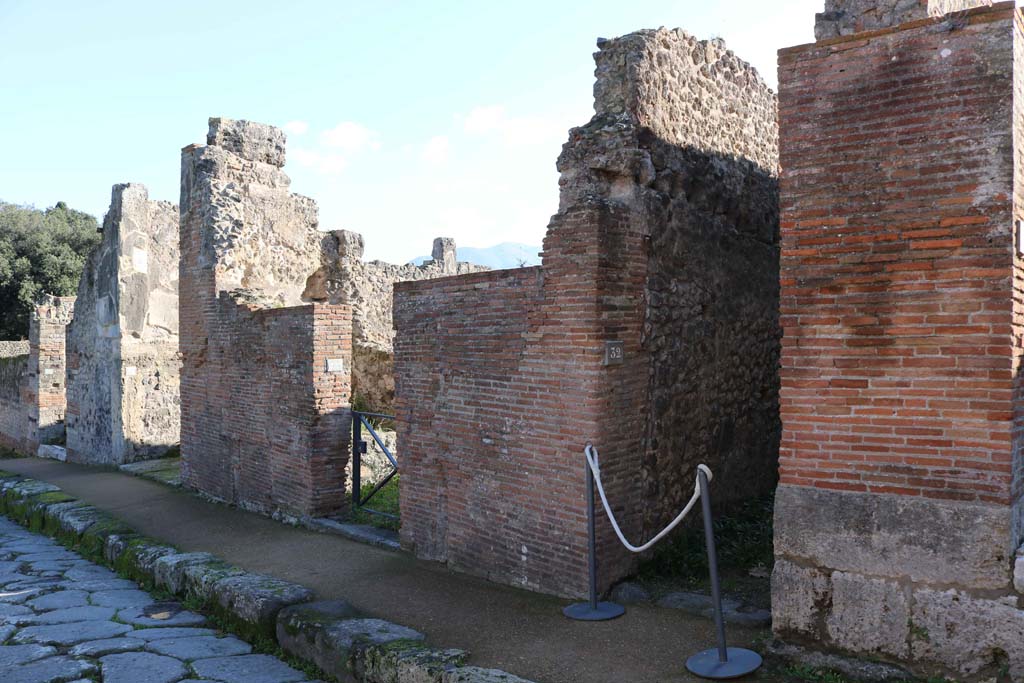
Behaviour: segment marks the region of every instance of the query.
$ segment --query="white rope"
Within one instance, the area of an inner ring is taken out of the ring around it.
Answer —
[[[699,478],[695,485],[694,494],[680,513],[672,522],[653,538],[641,546],[633,546],[624,536],[611,509],[602,484],[599,465],[599,455],[597,450],[592,444],[586,444],[585,453],[588,464],[593,474],[596,487],[607,515],[618,538],[627,549],[634,553],[642,552],[653,546],[676,527],[688,514],[700,498],[700,491]],[[700,464],[697,469],[705,472],[709,483],[713,477],[711,470],[705,464]]]

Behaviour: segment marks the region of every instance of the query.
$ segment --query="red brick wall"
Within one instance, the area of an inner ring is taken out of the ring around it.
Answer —
[[[1013,392],[1012,199],[1013,180],[1011,11],[1005,3],[992,10],[970,13],[957,23],[917,22],[900,27],[781,51],[779,59],[781,143],[782,315],[783,326],[781,483],[823,489],[1006,504],[1010,502]]]
[[[602,446],[603,480],[612,500],[636,500],[640,494],[639,470],[647,360],[640,348],[643,307],[633,293],[643,290],[646,258],[642,235],[629,225],[628,213],[604,204],[576,208],[555,217],[544,242],[544,267],[494,272],[395,285],[396,410],[401,459],[402,543],[421,556],[499,581],[563,595],[581,595],[586,589],[586,540],[583,448],[589,440]],[[600,582],[605,587],[633,563],[603,521],[599,528]],[[625,364],[603,366],[605,340],[625,340]],[[625,530],[636,535],[641,521],[639,509],[621,517]]]
[[[316,516],[336,511],[345,503],[344,472],[348,457],[351,348],[351,312],[349,306],[321,304],[277,309],[255,309],[234,301],[228,293],[222,293],[202,372],[194,380],[203,384],[201,396],[191,390],[188,404],[190,413],[201,417],[187,424],[189,456],[185,470],[187,483],[209,494],[257,511]],[[328,359],[342,359],[346,372],[326,372]]]
[[[39,445],[62,436],[66,405],[66,329],[73,312],[75,297],[49,297],[36,305],[30,324],[29,338],[30,346],[27,380],[23,401],[28,408],[28,422],[24,447],[27,453],[34,455]]]
[[[290,516],[320,516],[338,511],[345,503],[345,474],[350,442],[351,307],[322,303],[275,308],[278,300],[262,292],[222,284],[219,258],[233,264],[233,258],[257,258],[249,254],[219,254],[227,220],[209,207],[221,200],[219,193],[236,179],[222,175],[252,166],[263,176],[279,173],[274,166],[226,154],[213,146],[191,146],[183,149],[179,284],[180,344],[183,360],[181,380],[183,481],[205,494],[262,512]],[[293,225],[279,226],[265,216],[259,197],[240,194],[236,200],[249,210],[246,227],[265,230],[250,239],[270,243]],[[253,266],[261,274],[280,275],[280,264],[267,257]],[[280,185],[287,177],[276,176],[279,204],[292,201]],[[328,372],[327,359],[342,361],[341,372]]]

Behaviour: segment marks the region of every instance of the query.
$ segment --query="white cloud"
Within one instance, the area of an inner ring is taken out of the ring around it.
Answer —
[[[567,131],[561,123],[535,117],[518,117],[508,115],[503,105],[476,106],[467,114],[461,118],[464,132],[475,135],[496,135],[509,145],[516,146],[542,144],[549,145],[554,141],[564,138]]]
[[[296,136],[302,135],[308,131],[309,125],[306,121],[297,120],[286,123],[283,128],[288,134]]]
[[[427,163],[435,166],[444,164],[447,161],[449,153],[449,139],[447,136],[439,135],[431,138],[424,146],[421,152],[421,158]]]
[[[333,128],[325,131],[320,136],[320,141],[322,145],[343,150],[350,153],[367,149],[375,150],[381,148],[377,133],[359,123],[348,121],[342,121]]]
[[[314,169],[319,172],[325,174],[335,174],[339,173],[347,167],[347,162],[341,155],[328,153],[326,154],[312,150],[301,148],[294,148],[288,152],[288,158],[294,161],[301,166]]]

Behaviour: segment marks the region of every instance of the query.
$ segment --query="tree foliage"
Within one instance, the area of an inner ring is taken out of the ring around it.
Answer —
[[[58,202],[54,207],[44,210],[0,202],[0,340],[23,339],[27,337],[30,316],[34,302],[43,293],[65,296],[75,295],[88,253],[100,242],[97,219],[88,214],[68,208],[64,202]]]

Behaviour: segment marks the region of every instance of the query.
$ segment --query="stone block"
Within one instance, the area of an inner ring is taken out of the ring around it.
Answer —
[[[403,641],[394,642],[367,647],[355,663],[355,675],[362,680],[374,683],[439,683],[445,672],[457,667],[463,663],[468,653],[457,649],[437,650],[423,646],[415,642]]]
[[[67,457],[66,448],[57,445],[47,444],[41,444],[37,450],[37,457],[52,459],[60,461],[66,461]]]
[[[910,616],[909,602],[904,588],[898,583],[835,571],[831,576],[832,596],[832,605],[826,620],[826,629],[831,641],[844,650],[861,653],[883,653],[903,658],[907,657]]]
[[[266,635],[271,638],[275,636],[277,615],[283,608],[293,605],[312,601],[314,597],[313,591],[305,587],[268,576],[247,573],[220,579],[214,586],[213,592],[219,606],[231,617],[253,632]]]
[[[1010,680],[1017,681],[1024,680],[1024,611],[1017,607],[1017,598],[979,598],[954,589],[943,590],[919,589],[914,592],[911,619],[911,655],[914,660],[934,662],[958,672],[965,677],[980,675],[995,676],[1005,667],[1009,668]]]
[[[286,652],[313,662],[327,673],[341,680],[350,680],[357,667],[364,666],[356,661],[356,649],[362,650],[369,646],[395,642],[422,641],[423,635],[411,629],[377,619],[360,618],[354,608],[345,601],[326,601],[289,607],[281,611],[277,621],[276,633],[278,642]],[[378,658],[377,663],[385,661]]]
[[[795,634],[819,638],[825,635],[818,630],[818,623],[830,595],[831,586],[828,575],[816,568],[801,566],[779,558],[775,563],[771,579],[772,609],[772,621],[775,632],[781,634]]]
[[[283,167],[285,163],[285,149],[286,137],[283,131],[270,125],[247,121],[222,118],[210,118],[207,139],[208,145],[221,147],[247,160]]]
[[[153,569],[153,580],[156,585],[164,588],[172,594],[179,595],[184,593],[186,578],[185,570],[192,565],[204,565],[216,560],[212,554],[202,552],[163,555],[154,562]]]
[[[780,485],[776,494],[775,511],[775,552],[777,557],[798,558],[810,565],[869,575],[941,584],[954,583],[966,588],[1003,589],[1010,587],[1011,527],[1011,509],[1004,506],[904,496],[888,496]]]
[[[444,673],[441,678],[441,683],[531,683],[530,681],[497,669],[487,669],[479,667],[461,667]]]
[[[194,563],[186,564],[183,568],[184,579],[183,586],[184,596],[197,598],[203,602],[211,602],[216,601],[215,587],[218,582],[229,577],[235,577],[245,575],[244,571],[217,559],[214,559],[206,563]]]

